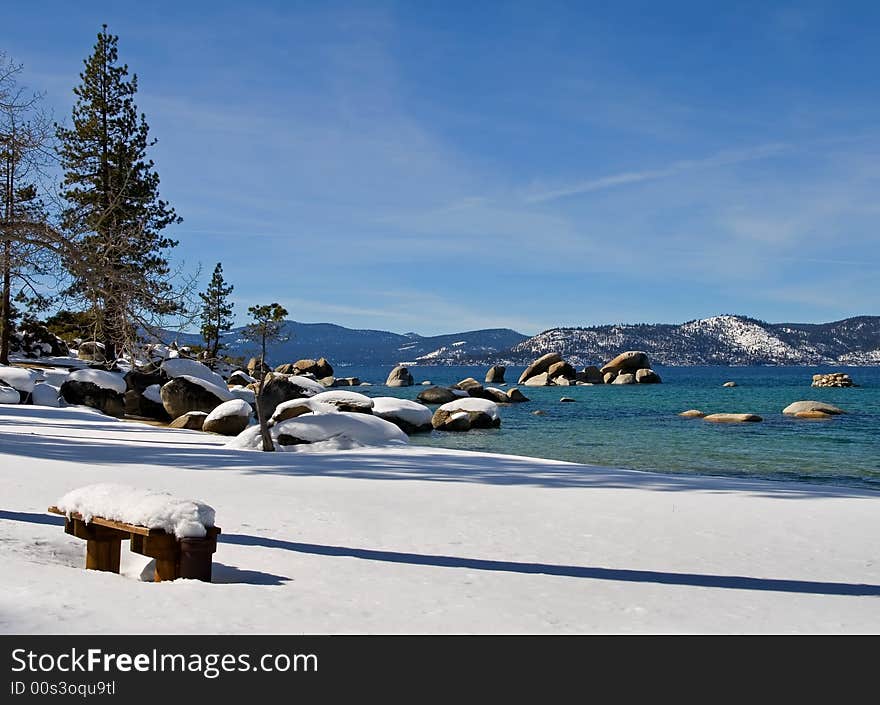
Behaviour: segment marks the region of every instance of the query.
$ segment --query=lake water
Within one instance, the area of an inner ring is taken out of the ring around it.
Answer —
[[[663,472],[752,477],[778,480],[841,484],[880,490],[880,368],[738,367],[655,368],[664,381],[657,385],[609,385],[558,387],[519,387],[531,402],[501,407],[502,425],[500,429],[453,433],[435,432],[411,437],[412,444],[540,457],[622,468]],[[414,400],[424,387],[417,384],[425,379],[446,387],[470,376],[483,381],[487,367],[410,367],[417,386],[391,389],[383,386],[389,367],[338,367],[337,376],[356,376],[375,385],[354,389],[370,396],[392,396]],[[819,400],[842,407],[848,414],[821,421],[794,419],[780,413],[785,406],[797,400]],[[680,418],[676,414],[692,407],[707,412],[756,413],[764,418],[762,423],[718,424]],[[839,389],[810,387],[814,372],[846,371],[860,387]],[[505,390],[515,385],[523,367],[507,368]],[[737,388],[721,387],[728,379],[737,382]],[[562,395],[576,399],[576,403],[560,403]],[[540,416],[531,413],[539,409],[547,413]]]

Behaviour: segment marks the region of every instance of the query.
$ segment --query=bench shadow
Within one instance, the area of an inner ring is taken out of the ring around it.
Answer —
[[[244,584],[257,585],[280,586],[292,580],[288,577],[254,570],[243,569],[214,561],[212,565],[212,584]]]
[[[880,596],[880,585],[799,580],[757,578],[746,576],[681,573],[645,570],[613,569],[599,567],[517,562],[440,555],[422,554],[304,543],[240,534],[222,534],[218,539],[224,543],[248,546],[259,546],[323,556],[354,558],[392,563],[526,574],[540,574],[585,579],[746,590],[825,595]]]

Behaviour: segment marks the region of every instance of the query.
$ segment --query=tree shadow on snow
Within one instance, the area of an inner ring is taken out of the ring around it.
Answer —
[[[223,534],[218,538],[224,543],[248,546],[259,546],[323,556],[353,558],[394,563],[485,571],[536,574],[598,580],[761,591],[827,595],[868,596],[880,596],[880,585],[799,580],[771,579],[737,576],[684,573],[644,570],[612,569],[599,567],[501,561],[463,557],[398,552],[294,542],[242,534]]]
[[[643,489],[674,492],[695,491],[715,493],[740,492],[774,498],[877,497],[877,491],[849,487],[755,479],[662,474],[551,461],[538,461],[520,456],[457,452],[440,449],[404,447],[316,453],[282,452],[266,453],[225,448],[221,438],[205,443],[206,435],[178,431],[164,441],[79,437],[73,428],[70,433],[10,433],[3,430],[4,423],[0,422],[0,453],[22,457],[74,462],[90,466],[151,465],[180,469],[282,474],[287,476],[481,483],[495,485],[518,485],[549,488],[600,488]],[[144,426],[145,432],[156,433],[157,429]],[[112,421],[106,427],[115,428]]]

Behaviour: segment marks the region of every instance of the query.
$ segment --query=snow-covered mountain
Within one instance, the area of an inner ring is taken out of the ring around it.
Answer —
[[[557,351],[575,365],[597,364],[610,359],[626,349],[645,350],[656,365],[808,365],[829,364],[852,365],[880,365],[880,316],[862,316],[824,324],[768,323],[738,315],[721,315],[679,324],[626,324],[571,328],[553,328],[531,338],[510,329],[488,329],[436,336],[353,329],[327,323],[311,324],[287,321],[288,342],[273,345],[268,352],[273,365],[305,358],[327,357],[333,365],[390,365],[405,363],[413,365],[508,364],[527,364],[543,353]],[[243,338],[241,329],[236,329],[223,338],[231,355],[249,357],[256,353],[256,346]],[[168,333],[168,337],[184,344],[201,343],[199,335]]]
[[[511,364],[526,364],[544,353],[556,351],[573,364],[588,365],[607,361],[623,350],[637,349],[647,351],[653,363],[663,365],[815,365],[819,364],[880,365],[880,316],[862,316],[824,324],[772,324],[742,316],[721,315],[679,324],[609,325],[584,328],[554,328],[521,342],[500,356],[490,356],[489,361],[505,361]]]
[[[525,335],[509,329],[489,329],[463,332],[437,336],[422,336],[415,333],[402,334],[385,331],[353,329],[327,323],[312,324],[286,321],[285,331],[289,338],[286,342],[271,344],[267,356],[272,365],[308,358],[326,357],[334,366],[354,365],[437,364],[455,364],[503,351],[526,339]],[[228,354],[247,358],[257,353],[257,346],[243,337],[241,328],[236,328],[223,338]],[[165,337],[177,340],[180,345],[198,344],[202,341],[198,334],[175,334],[166,332]]]

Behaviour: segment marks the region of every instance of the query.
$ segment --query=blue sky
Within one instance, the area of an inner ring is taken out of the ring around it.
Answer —
[[[44,92],[58,119],[69,119],[73,87],[103,21],[119,36],[120,57],[140,79],[137,100],[159,142],[152,150],[165,197],[183,218],[173,259],[191,268],[201,263],[203,284],[218,260],[232,285],[240,323],[249,304],[279,301],[295,320],[433,334],[485,327],[511,327],[531,335],[552,326],[626,322],[676,322],[721,313],[742,313],[771,321],[817,322],[880,312],[880,94],[878,90],[880,4],[869,2],[370,3],[216,2],[15,3],[5,9],[0,48],[25,66],[24,81]]]

